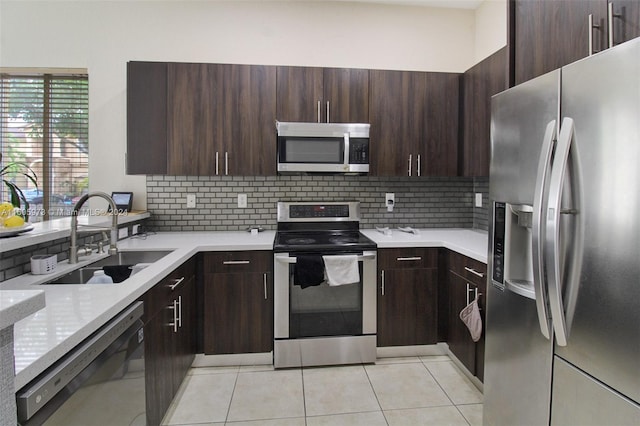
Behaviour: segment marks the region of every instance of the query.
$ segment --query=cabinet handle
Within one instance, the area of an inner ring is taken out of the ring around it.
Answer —
[[[231,260],[229,261],[223,261],[223,264],[226,265],[239,265],[250,264],[250,260]]]
[[[464,306],[468,306],[470,302],[469,298],[470,286],[468,282],[466,285],[466,305]]]
[[[383,269],[381,272],[381,295],[385,296],[385,272]]]
[[[412,154],[409,154],[408,163],[408,176],[411,177],[412,175]]]
[[[599,52],[599,50],[594,50],[593,45],[593,30],[596,29],[600,29],[600,24],[594,24],[593,15],[594,14],[589,14],[588,17],[588,55],[590,56],[594,54]]]
[[[484,273],[479,272],[472,268],[466,267],[465,265],[464,269],[469,272],[477,276],[482,278],[484,277]]]
[[[317,102],[317,122],[320,123],[321,121],[321,102],[319,99]]]
[[[177,316],[178,321],[177,321],[180,328],[182,327],[182,296],[180,295],[178,299],[177,306],[178,304],[178,318]]]
[[[177,311],[177,300],[173,300],[172,305],[167,308],[171,309],[173,312],[173,321],[168,325],[173,328],[173,332],[176,333],[177,331],[178,324]]]
[[[267,273],[264,273],[263,276],[264,295],[265,300],[268,300],[267,285]]]
[[[228,175],[229,168],[228,161],[228,152],[225,152],[225,176]]]
[[[330,103],[328,100],[326,103],[326,122],[329,123],[330,123]]]
[[[215,155],[215,175],[218,175],[219,173],[219,152],[216,152]]]
[[[421,175],[421,156],[419,153],[417,156],[417,176],[420,177]]]
[[[422,260],[422,258],[421,256],[418,256],[414,257],[399,257],[398,256],[397,261],[417,261]]]
[[[177,287],[184,281],[185,277],[182,277],[178,279],[174,279],[174,284],[170,285],[169,286],[171,291],[175,290],[176,286]]]
[[[613,7],[613,3],[609,1],[608,6],[608,14],[607,18],[608,22],[608,47],[610,48],[615,45],[614,36],[614,18],[622,18],[622,14],[614,14]]]

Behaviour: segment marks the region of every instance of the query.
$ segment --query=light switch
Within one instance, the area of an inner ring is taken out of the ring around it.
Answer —
[[[238,194],[238,208],[246,208],[247,206],[247,194]]]
[[[194,194],[187,194],[186,196],[187,204],[187,208],[195,208],[196,206],[196,195]]]
[[[475,207],[482,207],[482,193],[475,193]]]

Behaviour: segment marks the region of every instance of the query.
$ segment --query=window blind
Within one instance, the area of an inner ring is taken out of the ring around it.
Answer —
[[[51,74],[21,75],[2,73],[0,77],[0,150],[2,154],[2,167],[11,162],[19,162],[28,165],[38,177],[38,189],[26,178],[17,173],[4,177],[12,180],[23,192],[29,203],[29,222],[36,222],[70,215],[74,202],[88,190],[88,77],[84,75],[61,75]],[[9,201],[8,190],[2,185],[2,201]]]

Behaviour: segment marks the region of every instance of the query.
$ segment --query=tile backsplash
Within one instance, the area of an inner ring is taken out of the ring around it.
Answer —
[[[347,176],[281,176],[259,177],[209,177],[147,176],[147,207],[153,216],[144,223],[145,229],[155,231],[213,231],[242,230],[253,225],[271,229],[276,229],[276,202],[281,201],[299,201],[322,200],[328,201],[357,200],[361,201],[362,227],[371,228],[375,226],[410,226],[418,228],[459,227],[487,230],[489,178],[411,178]],[[69,247],[69,237],[8,252],[0,252],[0,282],[30,271],[30,257],[35,254],[58,254],[58,262],[67,259]],[[395,194],[394,212],[387,212],[384,202],[387,191]],[[196,194],[196,208],[186,208],[186,194]],[[237,208],[237,194],[247,194],[247,208]],[[483,207],[475,207],[475,196],[478,192],[483,194]]]
[[[276,202],[281,201],[308,201],[317,200],[328,201],[357,200],[361,202],[362,227],[387,226],[407,226],[427,228],[442,227],[457,227],[486,229],[486,208],[474,208],[474,192],[486,191],[488,196],[488,179],[458,178],[423,178],[355,176],[284,176],[252,177],[165,176],[147,176],[147,208],[152,214],[148,224],[152,231],[218,231],[243,230],[250,226],[261,226],[266,229],[276,229]],[[395,193],[395,207],[392,213],[387,212],[384,201],[387,192]],[[238,208],[237,194],[247,194],[247,208]],[[194,194],[196,198],[196,208],[186,208],[187,194]]]

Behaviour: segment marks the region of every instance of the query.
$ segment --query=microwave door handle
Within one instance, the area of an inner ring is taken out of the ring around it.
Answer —
[[[347,133],[344,133],[344,164],[346,168],[349,164],[350,143],[350,139],[348,131]]]

